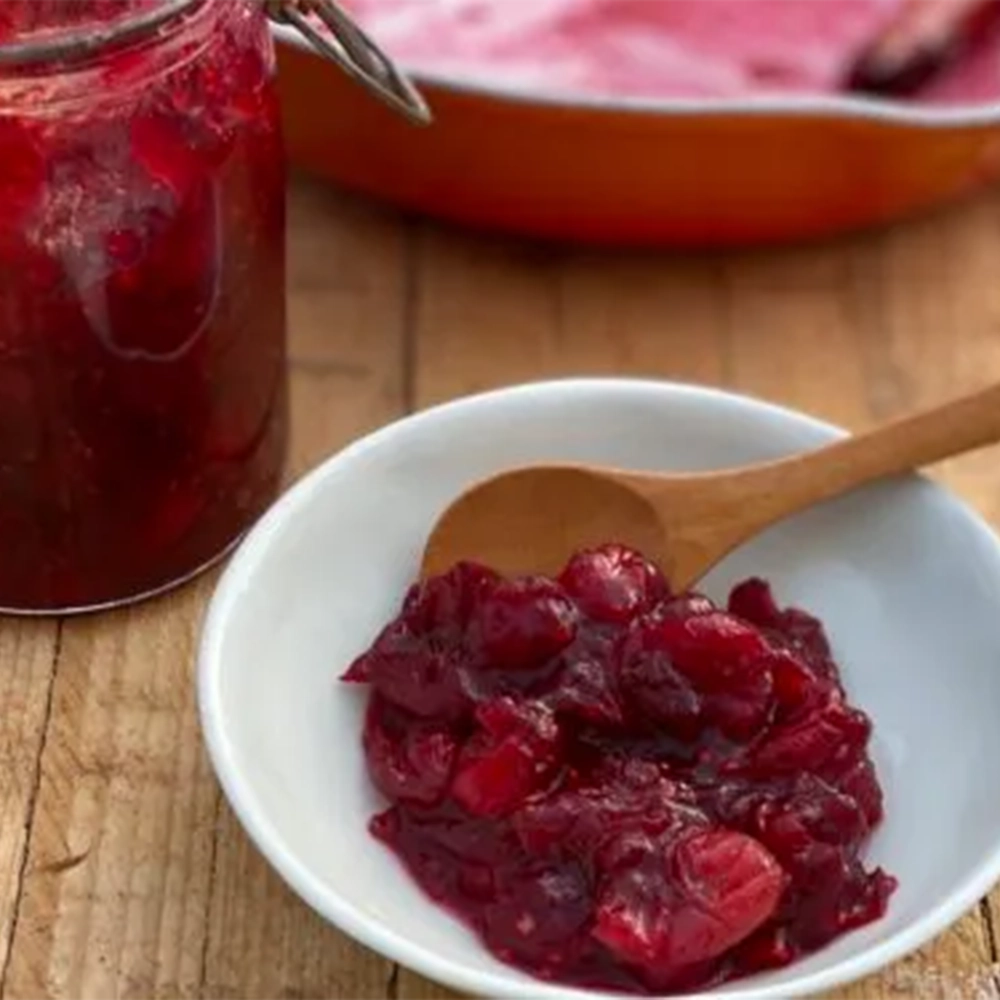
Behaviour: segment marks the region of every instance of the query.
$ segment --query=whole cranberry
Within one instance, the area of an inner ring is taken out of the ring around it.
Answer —
[[[386,628],[369,651],[357,659],[343,676],[344,681],[359,683],[369,682],[385,698],[397,706],[419,716],[456,720],[468,714],[472,706],[467,690],[466,673],[469,667],[468,659],[462,648],[440,648],[424,636],[414,635],[401,619]]]
[[[435,636],[442,641],[454,641],[463,635],[473,614],[481,603],[498,585],[501,578],[492,570],[471,562],[460,562],[446,573],[429,578],[411,587],[404,602],[401,616],[415,633]]]
[[[479,605],[474,614],[475,639],[486,666],[513,670],[534,668],[555,656],[572,642],[576,633],[577,612],[571,601],[555,583],[542,577],[527,577],[498,583]]]
[[[749,762],[753,772],[763,777],[774,777],[808,772],[822,776],[844,773],[864,756],[871,730],[870,721],[864,713],[835,700],[800,719],[775,728],[750,751]]]
[[[666,598],[670,590],[661,571],[636,551],[619,544],[607,544],[594,549],[585,550],[574,555],[560,575],[559,582],[586,615],[597,620],[618,624],[626,623]]]
[[[643,864],[618,872],[602,887],[597,904],[594,935],[621,960],[660,974],[716,957],[750,935],[774,913],[788,879],[776,861],[760,844],[745,835],[721,830],[700,831],[682,839],[662,852],[652,853]]]
[[[559,729],[553,713],[542,705],[517,701],[512,698],[502,698],[479,706],[477,720],[481,727],[462,748],[451,789],[453,798],[473,815],[494,817],[508,814],[520,806],[551,777],[559,762]]]
[[[441,801],[448,787],[457,753],[455,739],[446,727],[408,717],[376,694],[369,703],[363,736],[363,744],[369,771],[376,786],[391,800],[410,801],[426,805]]]

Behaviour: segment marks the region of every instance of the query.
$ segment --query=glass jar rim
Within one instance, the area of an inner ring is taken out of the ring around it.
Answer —
[[[257,0],[268,19],[292,27],[323,56],[333,61],[351,77],[415,124],[429,124],[431,113],[423,98],[406,76],[379,47],[334,0]],[[41,37],[28,40],[0,43],[0,67],[30,67],[48,63],[73,64],[100,56],[115,48],[144,42],[164,28],[195,12],[214,0],[163,0],[156,7],[139,11],[106,24],[90,24],[61,31],[47,32]]]
[[[47,32],[42,36],[28,40],[0,43],[0,67],[27,66],[56,62],[65,64],[89,60],[104,53],[109,49],[142,42],[166,26],[203,6],[209,0],[165,0],[154,8],[138,11],[103,24],[90,23],[62,30]]]

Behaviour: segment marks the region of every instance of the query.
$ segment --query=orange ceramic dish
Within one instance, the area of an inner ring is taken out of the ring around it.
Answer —
[[[369,95],[304,46],[277,28],[281,87],[290,157],[296,165],[402,207],[467,226],[535,237],[617,245],[706,246],[744,245],[808,239],[888,221],[958,197],[1000,176],[1000,104],[948,109],[847,97],[760,100],[624,101],[527,97],[509,91],[418,75],[413,77],[435,112],[434,126],[422,130],[373,105]]]

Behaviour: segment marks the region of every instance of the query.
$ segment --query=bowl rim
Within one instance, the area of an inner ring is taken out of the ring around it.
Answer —
[[[661,118],[720,117],[806,117],[868,122],[890,126],[903,126],[930,130],[984,127],[1000,124],[1000,97],[993,101],[941,106],[920,105],[880,98],[846,95],[832,95],[732,98],[681,98],[605,97],[594,95],[527,90],[511,84],[466,78],[415,68],[401,61],[398,66],[419,90],[435,91],[504,104],[524,110],[581,111],[610,116],[631,116]],[[278,42],[322,58],[293,28],[285,25],[270,25]]]
[[[831,441],[849,434],[843,428],[796,410],[743,393],[678,381],[620,377],[570,377],[527,382],[459,397],[403,416],[359,438],[325,459],[290,487],[251,529],[226,567],[209,602],[197,651],[196,689],[199,717],[208,755],[224,793],[249,838],[289,887],[324,919],[367,948],[438,983],[476,996],[520,1000],[572,1000],[602,993],[556,984],[518,981],[523,974],[512,968],[509,973],[473,971],[388,929],[342,901],[337,891],[325,889],[294,854],[288,851],[256,799],[251,783],[242,775],[230,743],[225,718],[220,666],[227,622],[275,537],[342,464],[385,445],[404,427],[411,428],[505,399],[546,395],[552,392],[588,394],[615,391],[661,394],[665,397],[697,399],[710,404],[737,405],[791,424]],[[670,1000],[723,997],[727,1000],[786,1000],[819,993],[855,982],[914,952],[947,929],[991,890],[1000,878],[1000,830],[994,847],[982,862],[939,905],[884,942],[876,943],[824,970],[820,970],[774,986],[740,988],[738,979],[723,994],[711,991],[672,996]],[[977,512],[948,488],[913,474],[901,478],[923,483],[963,519],[1000,567],[1000,539]]]

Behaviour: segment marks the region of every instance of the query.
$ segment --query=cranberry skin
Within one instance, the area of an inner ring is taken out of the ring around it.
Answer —
[[[770,651],[770,647],[759,631],[723,612],[715,611],[710,613],[683,617],[671,614],[654,618],[650,623],[654,628],[655,640],[687,676],[707,687],[722,687],[732,678],[719,675],[719,670],[745,666],[764,659]]]
[[[576,864],[544,865],[533,863],[506,874],[502,891],[496,901],[483,910],[483,936],[496,955],[506,961],[525,966],[548,978],[572,964],[587,946],[586,932],[593,909],[591,890],[583,870]]]
[[[836,684],[837,673],[829,643],[822,625],[816,618],[796,608],[780,609],[775,601],[769,583],[753,577],[734,588],[730,596],[728,605],[730,613],[740,617],[779,636],[784,643],[799,655],[812,672],[819,678]]]
[[[736,966],[749,972],[753,972],[779,968],[788,965],[797,955],[796,947],[790,942],[787,928],[783,926],[773,927],[766,926],[736,947],[733,958]]]
[[[749,766],[752,772],[762,777],[772,777],[807,772],[829,776],[843,773],[853,767],[864,756],[871,730],[870,720],[863,712],[849,707],[838,701],[832,701],[825,706],[797,721],[777,727],[749,751]]]
[[[625,870],[610,878],[598,898],[594,935],[623,961],[663,973],[720,956],[765,923],[775,911],[787,880],[777,861],[758,843],[745,835],[724,831],[704,831],[679,840],[664,854],[652,854],[643,866]]]
[[[200,182],[212,166],[188,141],[184,131],[186,122],[175,114],[148,111],[135,117],[131,123],[129,137],[132,156],[142,167],[150,178],[167,190],[177,202],[183,200],[189,190]]]
[[[518,702],[511,698],[503,698],[480,706],[476,717],[482,727],[463,748],[451,790],[452,796],[469,812],[478,816],[499,817],[509,813],[524,803],[529,796],[545,784],[559,764],[559,728],[551,711],[541,705]]]
[[[690,946],[695,949],[694,960],[712,957],[728,949],[754,931],[774,913],[789,879],[775,859],[759,842],[740,834],[718,829],[687,836],[676,846],[673,859],[676,878],[686,897],[696,902],[698,910],[712,915],[723,925],[718,929],[716,941],[710,945],[693,934]]]
[[[792,791],[767,803],[757,814],[754,833],[783,863],[793,865],[796,854],[817,843],[833,845],[851,853],[857,849],[869,831],[869,826],[863,812],[853,798],[839,792],[819,779],[807,775],[797,780]]]
[[[576,632],[576,612],[572,603],[557,585],[544,578],[528,577],[497,584],[479,606],[475,612],[476,640],[486,664],[494,668],[517,670],[536,667],[556,655],[572,642]]]
[[[514,827],[527,851],[534,854],[569,850],[600,871],[610,866],[614,857],[623,855],[628,842],[635,834],[645,838],[644,843],[678,828],[707,824],[707,819],[694,807],[688,790],[670,777],[669,768],[649,762],[609,758],[585,785],[561,791],[529,804],[514,817]]]
[[[860,760],[837,780],[837,786],[840,791],[849,796],[857,803],[863,814],[870,829],[874,829],[882,820],[884,815],[882,790],[878,782],[874,767],[870,759],[865,757]]]
[[[620,729],[624,721],[624,710],[612,668],[607,659],[610,650],[592,650],[568,654],[551,690],[544,697],[545,702],[559,714],[602,729],[614,731]]]
[[[651,721],[671,727],[683,739],[693,740],[706,725],[717,726],[729,739],[748,740],[767,723],[773,708],[772,681],[767,659],[771,649],[759,632],[733,617],[717,611],[685,617],[672,610],[665,614],[655,612],[638,622],[620,654],[620,683],[639,712]]]
[[[369,651],[354,661],[342,678],[349,682],[369,682],[385,698],[397,706],[419,716],[449,720],[460,720],[471,711],[472,703],[466,692],[465,672],[469,662],[461,649],[440,649],[422,636],[414,635],[403,621],[397,620],[386,628]]]
[[[412,586],[405,597],[399,617],[386,627],[369,650],[354,661],[341,678],[347,682],[372,684],[386,698],[400,707],[421,716],[456,720],[467,716],[473,709],[469,676],[477,665],[466,641],[466,632],[471,620],[481,605],[497,586],[500,578],[493,571],[471,563],[460,563],[447,572]]]
[[[657,614],[661,619],[674,618],[682,620],[701,615],[711,614],[719,610],[711,600],[703,595],[690,593],[675,597],[665,602],[656,609]]]
[[[773,691],[779,713],[787,717],[815,706],[831,693],[831,688],[826,682],[819,680],[807,666],[801,657],[787,649],[776,649],[765,657],[771,675]]]
[[[856,885],[849,901],[839,911],[837,924],[833,935],[864,926],[882,917],[887,909],[889,899],[898,886],[897,880],[879,868],[867,876],[862,875],[860,885]]]
[[[618,683],[628,706],[637,717],[647,723],[663,727],[674,737],[688,741],[696,739],[702,728],[703,700],[688,679],[677,670],[669,653],[657,640],[656,623],[640,621],[626,637],[618,654]]]
[[[389,799],[428,805],[441,801],[448,789],[457,753],[456,742],[447,727],[426,724],[406,717],[377,695],[369,702],[363,736],[363,745],[370,774],[375,785]]]
[[[470,620],[480,605],[496,588],[501,579],[494,571],[474,563],[461,562],[444,574],[430,578],[411,587],[404,602],[401,617],[415,633],[434,636],[442,641],[454,641],[464,634]]]
[[[774,598],[770,585],[764,580],[757,578],[751,578],[733,588],[729,596],[728,607],[729,612],[759,626],[773,628],[779,626],[781,621],[781,612]]]
[[[596,620],[618,624],[628,623],[637,615],[650,609],[669,595],[669,588],[660,570],[634,550],[618,544],[609,544],[575,554],[559,576],[559,583],[575,601],[584,614]]]

